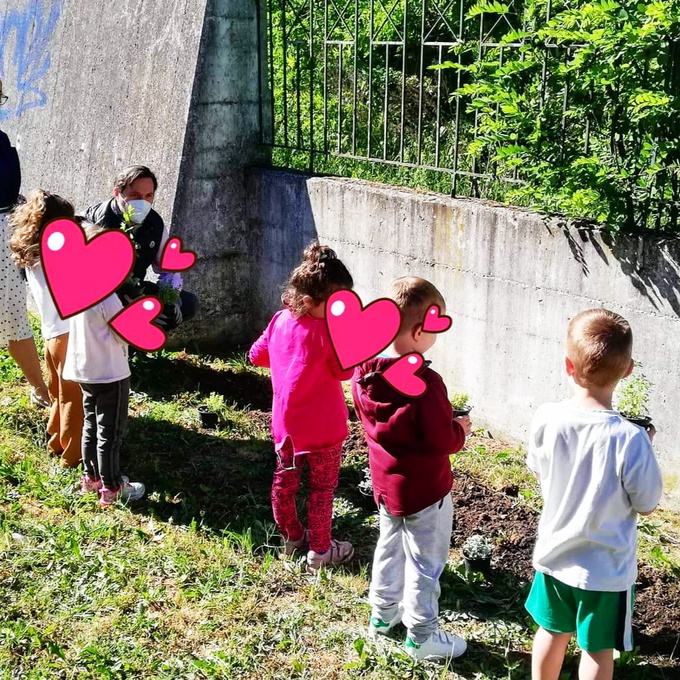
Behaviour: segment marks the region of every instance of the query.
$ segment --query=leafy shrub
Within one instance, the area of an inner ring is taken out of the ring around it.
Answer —
[[[598,221],[611,231],[677,230],[680,199],[680,40],[680,4],[675,0],[594,0],[590,2],[565,0],[457,0],[444,11],[455,37],[449,54],[437,55],[422,42],[421,22],[426,31],[433,17],[422,17],[422,4],[416,0],[396,4],[390,22],[380,4],[362,0],[344,9],[344,21],[335,20],[325,29],[324,15],[280,0],[270,0],[272,131],[267,141],[275,146],[272,159],[278,165],[487,198]],[[382,27],[373,39],[397,40],[385,53],[369,41],[369,26]],[[343,63],[338,47],[327,40],[346,40]],[[288,42],[282,39],[284,26],[290,27]]]

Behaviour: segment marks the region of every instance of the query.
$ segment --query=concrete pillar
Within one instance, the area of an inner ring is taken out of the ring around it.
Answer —
[[[247,194],[243,174],[244,166],[264,160],[260,147],[260,89],[262,78],[257,75],[262,63],[258,57],[258,29],[262,29],[257,1],[209,0],[207,5],[173,213],[173,228],[199,255],[198,265],[186,276],[186,287],[200,293],[202,309],[198,321],[186,328],[182,338],[198,337],[205,343],[238,343],[250,338],[251,279],[248,246]]]

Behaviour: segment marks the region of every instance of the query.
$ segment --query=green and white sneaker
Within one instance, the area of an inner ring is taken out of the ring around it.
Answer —
[[[408,655],[417,660],[440,661],[456,658],[462,655],[467,650],[467,644],[464,639],[441,630],[437,628],[426,641],[420,644],[416,643],[408,633],[405,643],[405,650]]]
[[[394,618],[389,621],[385,621],[380,617],[374,616],[370,618],[368,632],[369,637],[374,638],[380,635],[387,635],[391,629],[399,623],[400,623],[403,615],[403,608],[400,603],[394,617]]]

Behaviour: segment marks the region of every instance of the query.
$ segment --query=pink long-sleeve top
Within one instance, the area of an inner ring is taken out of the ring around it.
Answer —
[[[288,308],[276,313],[266,329],[250,349],[249,357],[253,365],[270,368],[273,390],[272,433],[276,449],[280,449],[287,438],[291,439],[295,453],[305,453],[333,446],[343,441],[348,435],[348,411],[340,381],[351,379],[353,370],[343,371],[333,349],[325,320],[307,315],[295,318]]]

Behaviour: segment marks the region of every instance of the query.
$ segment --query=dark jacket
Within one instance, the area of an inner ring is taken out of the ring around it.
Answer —
[[[438,501],[451,491],[453,478],[449,456],[463,447],[466,436],[461,425],[453,419],[453,412],[444,383],[440,375],[428,367],[421,368],[417,374],[429,385],[422,397],[407,397],[396,391],[380,374],[397,360],[393,358],[375,358],[356,368],[352,381],[352,390],[355,408],[365,430],[369,453],[369,461],[375,500],[378,505],[382,503],[390,514],[397,516],[408,516],[418,512]]]
[[[164,222],[158,213],[151,209],[144,221],[133,233],[133,239],[138,246],[135,250],[136,258],[133,273],[140,281],[144,280],[148,267],[156,260],[164,232]],[[123,217],[114,198],[90,207],[85,211],[84,216],[89,222],[111,229],[120,229]]]
[[[4,132],[0,131],[0,209],[16,205],[21,185],[21,172],[19,158],[15,147],[12,146],[8,137]]]

